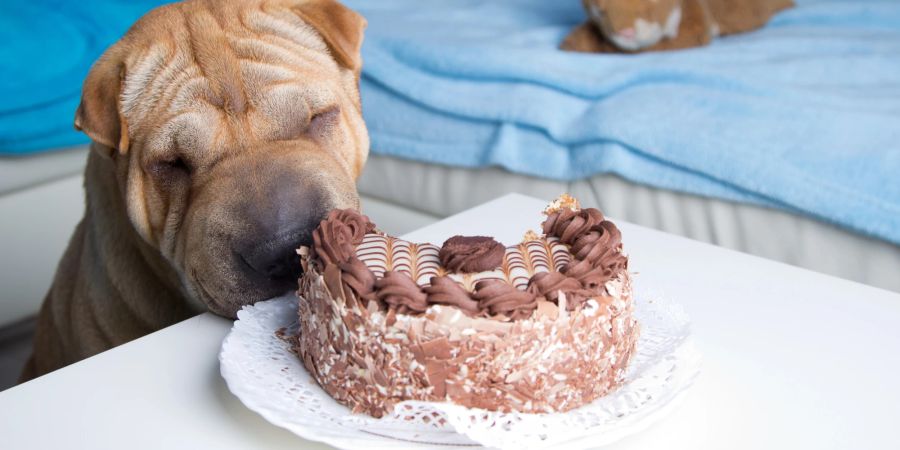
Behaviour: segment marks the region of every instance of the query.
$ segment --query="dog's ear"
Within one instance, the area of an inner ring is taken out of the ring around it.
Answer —
[[[360,52],[363,39],[363,33],[367,24],[366,20],[360,15],[334,0],[307,0],[296,5],[292,8],[295,13],[321,35],[339,64],[359,74],[362,64]]]
[[[87,134],[91,139],[109,149],[116,149],[121,153],[125,153],[129,147],[128,128],[121,110],[121,91],[125,73],[125,65],[116,46],[107,51],[92,67],[88,74],[83,86],[81,101],[76,112],[74,124],[75,128]]]

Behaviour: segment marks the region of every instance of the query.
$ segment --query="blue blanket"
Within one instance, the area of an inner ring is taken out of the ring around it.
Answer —
[[[556,46],[575,24],[583,20],[580,3],[542,0],[443,2],[423,3],[415,0],[348,0],[369,19],[362,84],[364,108],[375,152],[432,162],[474,167],[498,165],[516,172],[567,180],[599,173],[614,173],[640,183],[710,196],[774,206],[813,216],[900,244],[900,1],[798,1],[798,6],[776,16],[764,30],[720,39],[708,47],[683,51],[634,55],[586,55],[557,51]]]
[[[545,0],[424,2],[413,0],[346,0],[367,17],[370,24],[364,48],[363,103],[374,151],[431,162],[476,167],[496,164],[517,172],[567,180],[610,172],[649,185],[798,211],[900,244],[900,130],[900,2],[861,0],[826,1],[800,0],[796,8],[781,13],[762,31],[720,39],[708,47],[677,52],[634,55],[587,55],[557,51],[558,42],[583,16],[578,1]],[[79,0],[0,3],[0,153],[19,153],[84,142],[86,138],[70,129],[81,82],[91,62],[147,9],[161,1]]]

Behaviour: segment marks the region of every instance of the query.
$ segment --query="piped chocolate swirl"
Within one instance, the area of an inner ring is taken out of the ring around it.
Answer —
[[[453,306],[470,315],[476,315],[480,310],[479,302],[475,299],[459,284],[449,277],[443,276],[432,278],[429,286],[424,287],[423,290],[427,296],[426,300],[428,304],[443,305]]]
[[[492,316],[505,316],[515,320],[528,318],[537,307],[537,297],[531,292],[519,290],[512,285],[500,280],[492,279],[478,282],[475,287],[474,298],[478,301],[480,309],[486,311]]]
[[[387,271],[381,279],[375,281],[376,293],[376,297],[390,308],[394,308],[397,312],[402,314],[419,313],[424,313],[428,306],[427,296],[422,290],[411,278],[400,272],[392,271]]]
[[[348,261],[356,254],[356,246],[361,244],[365,235],[374,231],[375,228],[368,217],[350,209],[341,210],[337,209],[330,212],[313,232],[313,249],[315,258],[320,262],[322,267],[327,264],[340,264]]]
[[[604,218],[602,214],[599,210],[591,208],[576,210],[565,208],[549,214],[542,226],[545,234],[558,237],[564,244],[571,245],[580,237],[587,233],[603,222]]]

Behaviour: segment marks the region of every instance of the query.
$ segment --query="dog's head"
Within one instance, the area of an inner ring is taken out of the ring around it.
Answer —
[[[86,78],[75,124],[95,141],[95,149],[112,159],[130,223],[144,240],[159,251],[181,276],[187,290],[219,315],[233,316],[242,305],[283,293],[295,285],[301,267],[294,249],[310,241],[311,231],[331,208],[359,207],[355,182],[367,158],[369,141],[362,118],[358,86],[361,60],[359,55],[365,20],[333,0],[252,0],[237,2],[190,0],[153,9],[99,59]]]
[[[655,45],[664,38],[676,37],[681,19],[682,5],[681,0],[583,0],[584,7],[595,27],[612,43],[621,50],[630,51],[635,51]]]

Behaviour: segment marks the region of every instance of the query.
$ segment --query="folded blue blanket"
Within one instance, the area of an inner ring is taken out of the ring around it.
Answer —
[[[600,173],[614,173],[643,184],[722,198],[757,203],[807,214],[900,244],[900,1],[798,1],[797,7],[777,15],[764,30],[715,40],[711,46],[683,51],[634,55],[573,54],[556,50],[558,43],[583,17],[578,1],[521,0],[517,1],[420,2],[416,0],[348,0],[370,20],[364,52],[363,102],[374,152],[432,162],[474,167],[498,165],[519,173],[569,180]]]
[[[709,196],[773,206],[807,214],[900,244],[900,136],[900,3],[892,0],[797,1],[798,7],[779,14],[764,30],[717,40],[709,47],[675,52],[632,55],[596,55],[559,52],[557,44],[584,17],[578,1],[517,0],[426,2],[414,0],[345,0],[369,19],[362,86],[365,113],[374,151],[424,161],[473,167],[497,165],[522,173],[569,180],[600,173],[614,173],[637,182]],[[87,141],[71,128],[82,81],[91,63],[143,13],[163,0],[83,0],[78,2],[36,0],[0,3],[0,154],[22,153]]]

